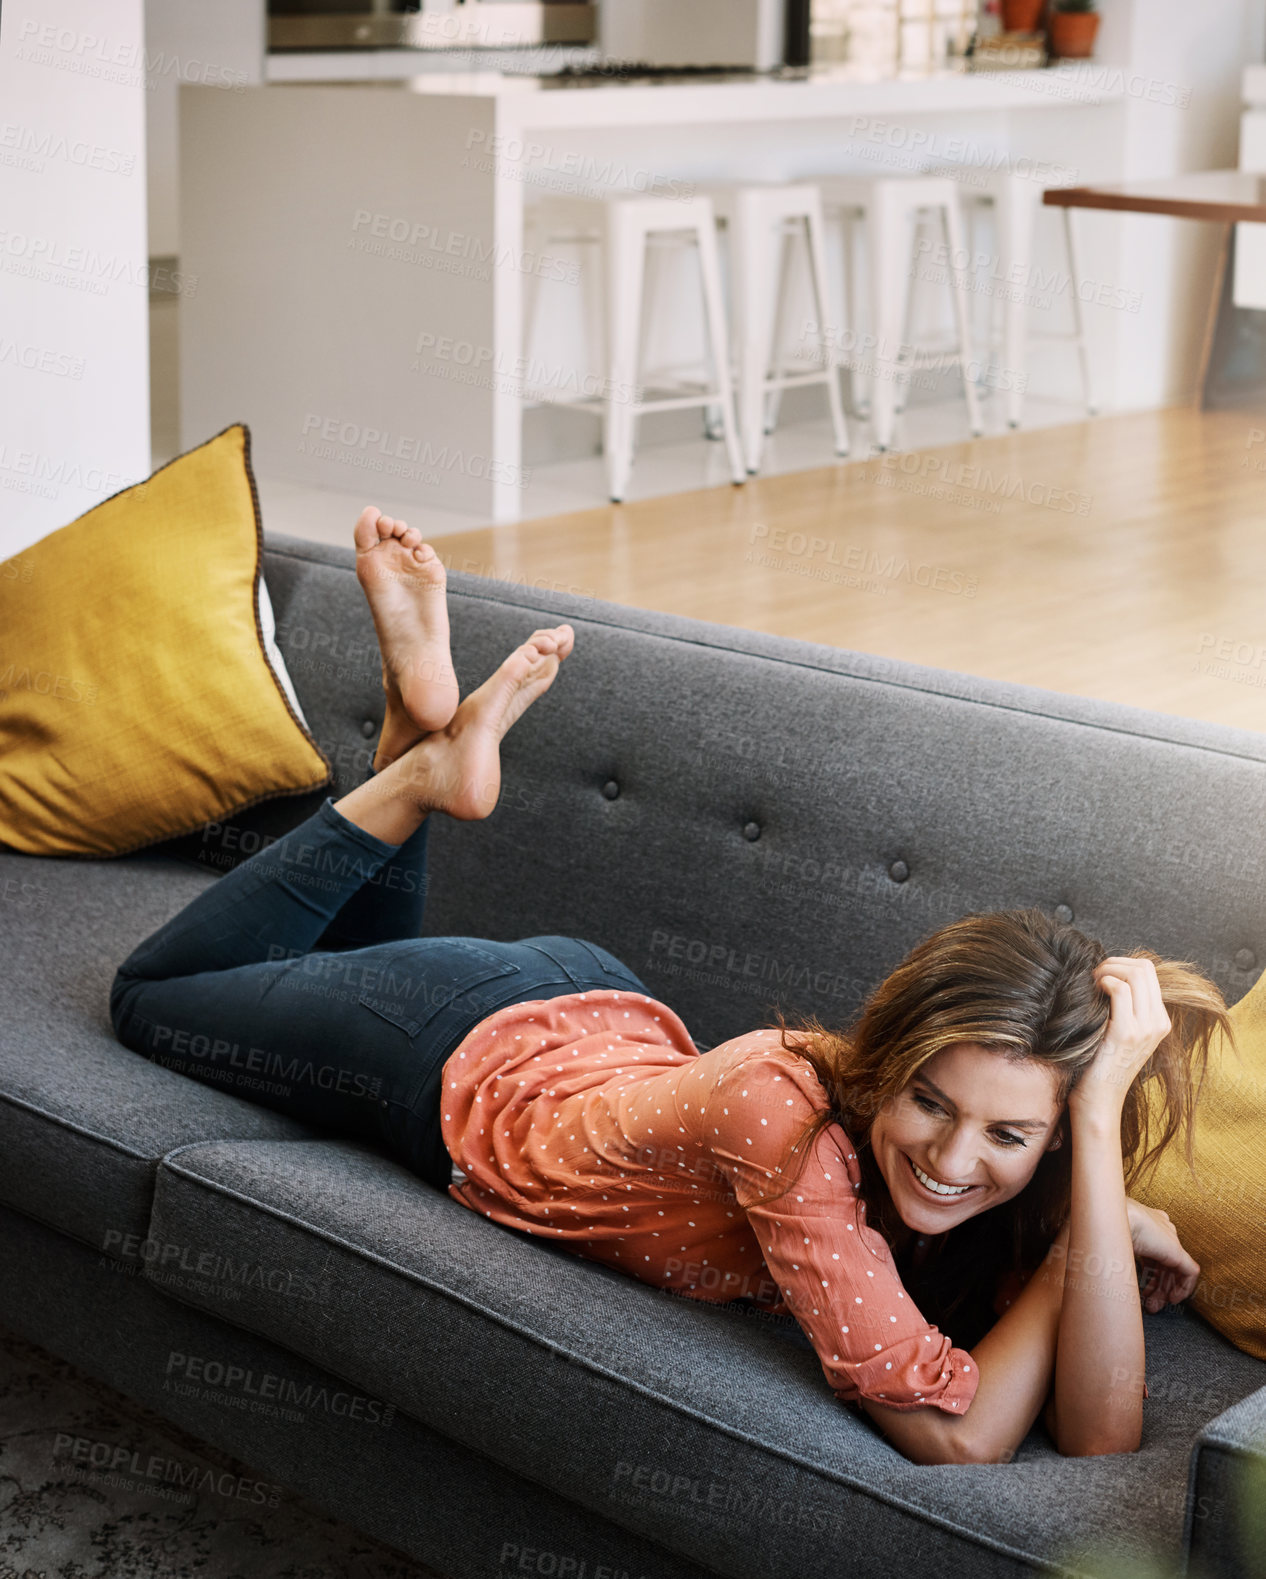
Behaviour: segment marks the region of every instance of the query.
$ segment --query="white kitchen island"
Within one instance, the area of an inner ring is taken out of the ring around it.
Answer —
[[[524,247],[524,196],[628,191],[687,192],[706,179],[784,180],[834,172],[912,173],[938,161],[1010,168],[1043,183],[1120,179],[1128,175],[1126,96],[1110,75],[1071,66],[1038,72],[968,74],[949,70],[885,79],[838,67],[798,80],[565,80],[447,74],[352,84],[271,84],[232,92],[182,87],[181,264],[188,285],[181,303],[181,434],[186,448],[239,419],[252,427],[256,464],[271,474],[347,492],[371,477],[390,497],[497,521],[518,519],[524,467],[522,409],[525,383],[553,386],[557,393],[593,394],[580,341],[582,253]],[[1107,227],[1086,248],[1088,322],[1100,355],[1101,404],[1113,406],[1113,348],[1127,311],[1168,313],[1161,299],[1123,308],[1116,232]],[[524,298],[529,280],[540,294],[536,350],[524,345]]]

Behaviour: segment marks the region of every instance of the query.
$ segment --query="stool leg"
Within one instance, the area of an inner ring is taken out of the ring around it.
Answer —
[[[919,271],[920,242],[928,223],[927,211],[920,211],[915,214],[911,256],[914,261],[908,277],[902,328],[902,344],[913,347],[915,343],[915,306],[922,293],[917,289],[921,278]],[[907,405],[913,368],[906,368],[895,380],[896,387],[895,410],[898,415],[903,414]]]
[[[1018,428],[1022,417],[1024,394],[1027,381],[1027,331],[1029,283],[1031,279],[1036,215],[1036,189],[1027,183],[1029,190],[1020,189],[1018,179],[1010,179],[996,206],[996,232],[1000,256],[1010,279],[1023,281],[1019,288],[1009,292],[1004,301],[1003,362],[1007,379],[1006,396],[1007,421],[1010,428]]]
[[[825,248],[820,212],[816,210],[805,218],[804,231],[809,261],[813,302],[819,328],[819,339],[825,360],[828,400],[836,454],[841,457],[849,455],[850,445],[839,384],[837,355],[828,328],[828,277]]]
[[[992,347],[992,331],[986,310],[982,312],[981,293],[976,289],[977,261],[980,254],[979,242],[981,213],[978,203],[964,204],[963,217],[965,237],[970,259],[970,320],[974,344],[983,345],[982,354],[990,355]],[[992,298],[986,293],[985,300],[987,304]]]
[[[989,356],[993,355],[996,348],[1002,345],[1005,335],[1004,321],[1009,301],[1005,291],[1000,293],[992,289],[987,294],[987,308],[985,314],[985,333]],[[1005,262],[1005,254],[1002,249],[1003,221],[996,204],[988,207],[984,212],[992,226],[989,236],[994,255],[1001,263]]]
[[[632,466],[638,385],[646,238],[640,227],[629,222],[618,203],[609,206],[607,234],[607,324],[610,383],[605,404],[604,448],[608,467],[609,494],[613,502],[623,502]],[[630,398],[618,398],[623,391]]]
[[[715,222],[709,219],[697,229],[706,324],[721,407],[726,447],[733,481],[736,485],[744,482],[746,474],[736,420],[730,368],[730,355],[722,292]]]
[[[979,261],[982,257],[992,263],[993,253],[982,252],[981,241],[982,228],[991,248],[998,247],[997,219],[992,199],[986,202],[966,199],[963,209],[963,224],[971,261],[966,272],[970,294],[969,315],[973,344],[979,347],[982,359],[993,360],[1000,342],[998,315],[1003,305],[995,291],[996,276],[987,277],[983,285],[978,287]]]
[[[775,289],[781,290],[785,250],[783,246],[777,281],[771,279],[771,254],[777,244],[766,215],[759,207],[743,198],[736,205],[733,256],[738,347],[738,402],[739,426],[746,472],[753,475],[759,468],[763,448],[765,387],[772,343],[777,333],[771,308]]]
[[[580,313],[584,350],[584,368],[599,373],[604,380],[609,370],[608,332],[605,319],[607,287],[603,235],[584,237],[584,248],[579,277]],[[625,398],[636,398],[636,391],[628,390]]]
[[[871,380],[872,441],[876,450],[885,451],[891,448],[895,424],[896,380],[900,375],[903,301],[899,260],[907,256],[906,209],[896,190],[884,182],[878,182],[868,218],[870,289],[874,315],[874,368]]]
[[[786,371],[785,352],[789,290],[794,244],[794,236],[789,232],[783,232],[779,238],[779,259],[774,285],[774,312],[769,356],[765,371],[767,379],[780,379]],[[781,406],[782,388],[776,387],[762,392],[763,411],[762,432],[766,437],[775,431]]]
[[[1098,412],[1092,389],[1089,359],[1079,287],[1080,277],[1075,246],[1072,209],[1066,206],[1062,208],[1064,243],[1067,257],[1075,341],[1078,350],[1084,401],[1088,415],[1094,415]]]
[[[781,376],[782,370],[781,349],[785,332],[785,321],[783,310],[785,299],[785,282],[788,274],[789,254],[789,239],[784,235],[776,288],[778,292],[775,324],[772,343],[774,358],[770,372],[773,377]],[[763,430],[766,435],[773,433],[778,425],[782,401],[783,389],[775,387],[767,392],[764,407]]]
[[[729,221],[717,220],[719,254],[724,298],[728,306],[727,322],[731,335],[731,344],[735,344],[736,328],[734,322],[736,282],[734,277],[735,263],[735,248],[733,235],[729,233]],[[720,442],[725,435],[721,407],[713,401],[702,408],[704,437],[710,442]],[[723,235],[727,236],[729,246],[721,246],[720,239]]]
[[[957,327],[960,363],[971,434],[979,437],[983,430],[978,394],[973,376],[973,354],[969,321],[967,288],[955,278],[954,258],[968,255],[965,249],[959,208],[956,201],[947,204],[941,209],[942,221],[950,254],[950,270],[953,305]]]
[[[731,345],[736,332],[734,324],[735,294],[737,283],[734,277],[734,237],[730,235],[728,248],[722,249],[718,243],[718,253],[722,261],[722,285],[728,309],[726,319],[732,337]],[[710,402],[702,408],[704,437],[711,442],[723,441],[724,436],[724,421],[721,406],[715,402]],[[729,273],[727,279],[725,264],[727,257],[729,261]],[[722,227],[718,226],[718,237]]]
[[[865,257],[865,218],[845,210],[842,218],[845,270],[842,295],[843,307],[841,335],[846,336],[850,328],[854,330],[851,356],[847,362],[853,411],[860,417],[865,418],[870,416],[870,386],[865,371],[860,367],[858,326],[860,292],[858,288],[859,257]],[[857,232],[859,217],[863,234],[863,245],[858,249]]]

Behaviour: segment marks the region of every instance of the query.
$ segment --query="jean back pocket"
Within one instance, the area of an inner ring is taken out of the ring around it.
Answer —
[[[366,987],[359,998],[362,1005],[415,1038],[435,1016],[487,982],[518,974],[521,967],[506,955],[515,946],[506,944],[503,950],[463,938],[414,939],[407,948],[395,945],[377,980]]]

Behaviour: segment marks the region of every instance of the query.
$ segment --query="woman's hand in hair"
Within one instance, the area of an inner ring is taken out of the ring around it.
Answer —
[[[1090,1114],[1119,1118],[1128,1089],[1173,1026],[1163,1002],[1157,972],[1151,959],[1143,956],[1109,956],[1096,967],[1094,975],[1097,984],[1111,999],[1110,1022],[1101,1044],[1069,1095],[1069,1114]]]
[[[1167,1303],[1178,1303],[1190,1297],[1199,1282],[1200,1266],[1184,1249],[1168,1216],[1163,1210],[1151,1208],[1127,1196],[1126,1205],[1135,1256],[1141,1262],[1144,1275],[1141,1292],[1146,1308],[1155,1314]]]

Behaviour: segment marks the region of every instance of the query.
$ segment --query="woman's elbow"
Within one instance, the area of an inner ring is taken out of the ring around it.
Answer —
[[[864,1398],[859,1401],[862,1408],[881,1430],[891,1446],[910,1462],[923,1466],[982,1463],[996,1461],[1001,1455],[991,1455],[983,1450],[968,1427],[967,1417],[951,1417],[944,1412],[931,1406],[915,1410],[896,1410]]]
[[[974,1444],[970,1439],[949,1436],[935,1445],[928,1454],[913,1461],[927,1465],[977,1465],[1004,1461],[1011,1455],[992,1453]]]
[[[1007,1463],[1014,1457],[1014,1450],[993,1444],[979,1443],[966,1433],[950,1432],[925,1443],[920,1443],[915,1451],[906,1451],[905,1456],[913,1462],[923,1465],[982,1465]]]

